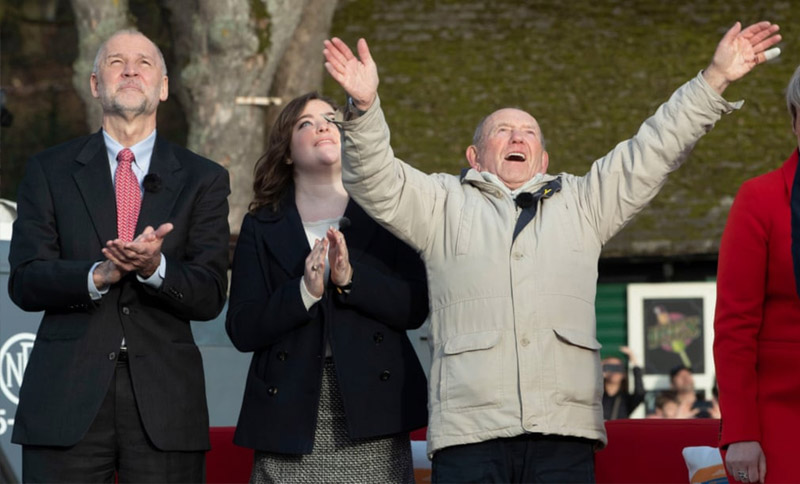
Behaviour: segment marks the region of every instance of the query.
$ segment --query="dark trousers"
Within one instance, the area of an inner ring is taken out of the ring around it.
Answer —
[[[205,452],[168,452],[157,449],[150,441],[142,424],[136,404],[131,381],[127,359],[123,357],[118,359],[114,376],[105,399],[95,419],[83,439],[72,447],[23,446],[23,482],[70,482],[113,483],[116,476],[120,484],[139,482],[205,482]]]
[[[500,438],[482,442],[448,447],[438,451],[434,455],[432,465],[432,482],[437,483],[590,483],[595,481],[593,454],[595,441],[583,438],[545,435],[539,434],[527,434],[509,438]]]

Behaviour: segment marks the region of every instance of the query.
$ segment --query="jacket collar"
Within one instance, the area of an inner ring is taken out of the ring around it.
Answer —
[[[791,198],[793,187],[798,165],[798,149],[795,149],[791,156],[785,161],[781,167],[781,172],[783,176],[788,196]]]
[[[74,172],[73,176],[89,213],[101,246],[105,246],[106,241],[117,238],[115,194],[111,177],[109,164],[102,133],[99,131],[92,135],[77,156],[75,160],[81,167]]]
[[[301,274],[304,270],[304,263],[310,249],[298,210],[295,201],[295,192],[293,184],[284,195],[277,211],[267,207],[262,207],[254,214],[254,218],[261,223],[261,238],[275,256],[282,268],[289,274]],[[350,222],[346,228],[341,229],[348,244],[348,251],[351,261],[357,261],[364,253],[357,247],[365,247],[377,230],[377,224],[371,220],[363,209],[350,199],[347,205],[344,215]]]
[[[358,242],[358,244],[352,244],[348,243],[348,252],[351,262],[359,260],[364,253],[361,248],[367,247],[369,242],[375,235],[378,229],[378,224],[369,217],[369,216],[357,203],[350,199],[346,208],[344,216],[349,219],[350,223],[348,227],[341,229],[346,241]]]
[[[159,181],[155,183],[146,183],[136,230],[136,234],[140,233],[148,226],[152,226],[155,230],[160,224],[165,223],[183,187],[184,175],[181,163],[176,156],[169,142],[157,134],[147,178]]]
[[[492,195],[499,196],[506,192],[483,178],[480,173],[472,168],[464,168],[462,171],[460,176],[462,184],[470,184],[482,191],[491,193]],[[531,193],[535,192],[558,177],[557,175],[552,175],[545,173],[539,180],[539,181],[527,187],[525,191]]]
[[[268,206],[263,206],[254,214],[254,218],[261,223],[259,233],[260,237],[286,273],[291,275],[302,274],[304,270],[304,262],[310,250],[295,201],[295,191],[292,184],[282,198],[277,211]]]

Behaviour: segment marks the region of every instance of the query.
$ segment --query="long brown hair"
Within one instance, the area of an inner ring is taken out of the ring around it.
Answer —
[[[307,103],[312,100],[319,100],[327,103],[336,109],[336,104],[330,99],[314,91],[300,96],[289,102],[278,116],[270,132],[267,149],[256,163],[254,171],[254,196],[249,206],[249,212],[256,213],[261,207],[268,206],[274,211],[278,210],[281,200],[293,182],[293,165],[289,163],[291,156],[290,149],[294,125],[302,114]]]

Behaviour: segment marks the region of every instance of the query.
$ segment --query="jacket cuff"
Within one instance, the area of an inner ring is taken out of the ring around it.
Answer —
[[[695,79],[699,85],[699,86],[708,98],[711,105],[714,109],[723,113],[724,114],[728,114],[741,108],[744,104],[744,100],[741,100],[732,102],[728,101],[713,89],[704,78],[703,73],[701,69]]]

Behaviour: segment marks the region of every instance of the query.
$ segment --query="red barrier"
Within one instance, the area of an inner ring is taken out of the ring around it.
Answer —
[[[596,483],[600,484],[611,483],[623,484],[630,483],[688,483],[688,472],[681,453],[685,446],[717,446],[720,420],[710,419],[667,420],[663,419],[631,419],[606,422],[609,441],[608,446],[595,454]],[[253,459],[253,450],[237,446],[232,443],[234,427],[214,427],[210,429],[212,450],[206,454],[207,483],[248,483]],[[418,483],[430,482],[430,462],[420,458],[420,451],[424,457],[425,428],[410,433],[416,454],[415,474]]]

